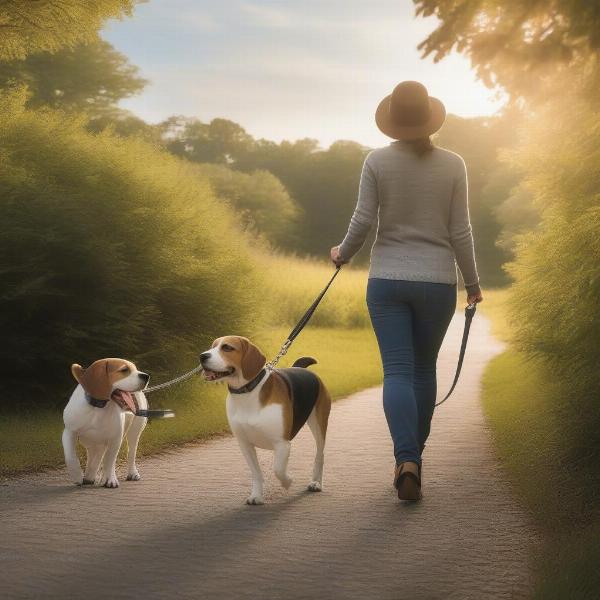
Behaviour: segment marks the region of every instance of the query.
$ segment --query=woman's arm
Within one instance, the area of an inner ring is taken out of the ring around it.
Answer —
[[[475,259],[474,244],[468,206],[468,182],[465,162],[462,160],[455,180],[451,208],[449,227],[450,241],[455,253],[456,260],[462,275],[467,294],[476,293],[479,288],[479,278]]]
[[[376,177],[368,155],[363,165],[360,181],[358,199],[354,212],[352,216],[346,236],[338,248],[338,254],[340,262],[348,262],[360,249],[363,245],[368,234],[377,216],[378,208],[378,198]]]

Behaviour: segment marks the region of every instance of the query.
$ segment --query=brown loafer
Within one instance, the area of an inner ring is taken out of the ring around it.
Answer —
[[[396,466],[394,476],[394,486],[397,490],[399,500],[416,501],[421,498],[421,482],[419,465],[415,462],[407,461]]]

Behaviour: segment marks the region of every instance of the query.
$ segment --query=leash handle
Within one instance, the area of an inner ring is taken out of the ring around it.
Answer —
[[[457,367],[453,383],[449,391],[443,399],[435,404],[436,407],[444,403],[453,392],[458,381],[462,366],[467,344],[471,323],[476,311],[476,303],[470,303],[465,309],[465,323]]]
[[[145,417],[149,419],[164,418],[171,418],[175,416],[174,410],[166,409],[140,409],[136,412],[135,416],[141,417]]]

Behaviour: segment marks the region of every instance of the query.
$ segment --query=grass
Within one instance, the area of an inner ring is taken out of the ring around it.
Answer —
[[[270,316],[272,325],[293,325],[317,296],[334,272],[333,264],[322,261],[303,259],[280,255],[262,257],[261,262],[270,275],[265,292],[266,303],[271,307]],[[365,302],[367,279],[366,270],[344,266],[311,320],[311,325],[317,327],[355,328],[370,327],[370,322]]]
[[[371,330],[366,328],[342,329],[309,327],[297,339],[286,358],[280,364],[284,367],[300,355],[313,355],[319,363],[312,367],[323,378],[334,398],[339,398],[381,382],[381,368],[375,339]],[[153,407],[173,408],[176,412],[176,418],[150,422],[141,439],[139,452],[143,455],[155,453],[188,442],[203,440],[228,431],[224,402],[226,392],[224,386],[206,384],[198,377],[173,388],[173,393],[159,392],[149,398]],[[4,415],[0,422],[0,476],[7,476],[61,466],[64,462],[61,443],[62,417],[61,412],[46,410],[33,413]],[[279,327],[257,334],[254,340],[269,357],[273,356],[289,332],[288,327]]]
[[[531,514],[542,534],[542,544],[536,559],[538,567],[538,583],[534,598],[545,599],[583,599],[600,597],[600,572],[597,567],[600,557],[600,451],[596,448],[587,448],[587,456],[582,457],[581,447],[585,439],[583,428],[585,418],[568,406],[569,390],[544,363],[509,348],[490,362],[484,374],[482,382],[484,408],[499,456],[506,469],[516,491]],[[497,336],[506,339],[510,336],[503,315],[502,299],[506,296],[503,290],[497,295],[491,294],[487,314],[491,317]]]

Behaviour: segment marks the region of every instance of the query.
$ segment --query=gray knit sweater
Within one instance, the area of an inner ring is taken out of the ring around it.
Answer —
[[[357,204],[346,235],[340,247],[341,258],[347,262],[361,248],[374,222],[378,220],[377,236],[371,251],[369,278],[399,279],[445,283],[457,283],[457,263],[468,292],[476,291],[479,281],[474,251],[472,230],[469,216],[466,166],[460,155],[438,147],[424,157],[418,157],[405,142],[397,141],[385,147],[371,151],[366,158],[362,170]]]

